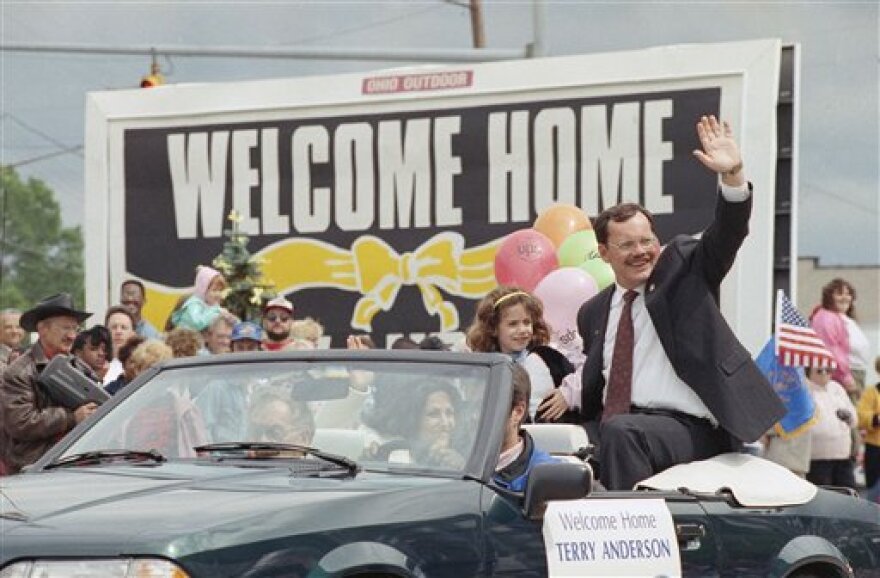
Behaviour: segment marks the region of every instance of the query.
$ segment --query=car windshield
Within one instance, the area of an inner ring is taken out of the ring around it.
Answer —
[[[133,392],[72,444],[59,459],[87,452],[106,450],[156,451],[169,460],[217,458],[223,452],[261,445],[284,444],[306,446],[351,459],[367,470],[402,466],[460,472],[472,450],[489,376],[487,367],[436,363],[373,362],[353,361],[311,362],[281,361],[237,363],[167,368]],[[198,446],[208,446],[209,450],[196,452]],[[278,456],[291,457],[291,453],[279,452]]]

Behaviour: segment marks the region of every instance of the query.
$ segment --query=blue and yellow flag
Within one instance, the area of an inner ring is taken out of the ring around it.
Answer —
[[[817,419],[815,405],[807,385],[804,381],[803,369],[780,364],[775,352],[776,348],[775,338],[771,337],[765,345],[756,359],[756,364],[771,384],[787,408],[787,413],[774,427],[779,436],[785,439],[796,437],[811,427]]]

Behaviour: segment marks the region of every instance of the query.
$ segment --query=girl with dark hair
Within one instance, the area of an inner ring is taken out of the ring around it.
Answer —
[[[474,352],[499,352],[507,354],[528,372],[532,386],[532,391],[529,406],[529,416],[534,418],[539,404],[543,398],[561,384],[566,375],[571,374],[575,368],[560,352],[549,346],[550,330],[543,318],[543,305],[540,300],[527,292],[512,286],[500,286],[487,294],[477,306],[475,317],[467,332],[467,345]]]
[[[478,352],[490,352],[497,351],[509,354],[516,362],[527,356],[529,350],[540,345],[546,345],[550,339],[549,329],[543,318],[543,304],[529,293],[512,286],[499,286],[486,295],[477,306],[474,319],[467,331],[467,342],[471,350]]]

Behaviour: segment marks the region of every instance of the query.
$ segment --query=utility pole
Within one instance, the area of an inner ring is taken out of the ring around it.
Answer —
[[[472,28],[473,47],[479,49],[485,48],[485,38],[481,0],[470,0],[470,12]]]
[[[545,44],[546,28],[545,0],[533,0],[532,6],[533,10],[533,42],[528,45],[527,52],[529,57],[541,57],[546,55],[547,49]]]

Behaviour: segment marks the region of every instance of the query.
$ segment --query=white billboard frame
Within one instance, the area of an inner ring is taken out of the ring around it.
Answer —
[[[722,311],[745,346],[755,354],[768,337],[772,325],[773,237],[775,200],[776,118],[781,41],[770,39],[716,44],[665,46],[645,50],[547,58],[458,66],[434,66],[397,69],[395,73],[428,72],[467,69],[473,71],[473,84],[451,91],[363,94],[363,79],[376,76],[376,72],[273,80],[167,86],[150,89],[89,93],[86,104],[85,169],[85,235],[86,305],[92,311],[102,311],[116,301],[118,286],[125,274],[124,207],[121,202],[123,138],[125,129],[150,126],[159,121],[166,126],[257,118],[261,120],[306,115],[320,109],[322,115],[347,114],[362,107],[372,112],[424,107],[427,98],[436,109],[489,100],[495,103],[514,102],[535,94],[564,97],[566,89],[615,87],[615,94],[686,87],[721,87],[721,117],[731,120],[743,152],[747,175],[755,187],[751,232],[722,288]]]

